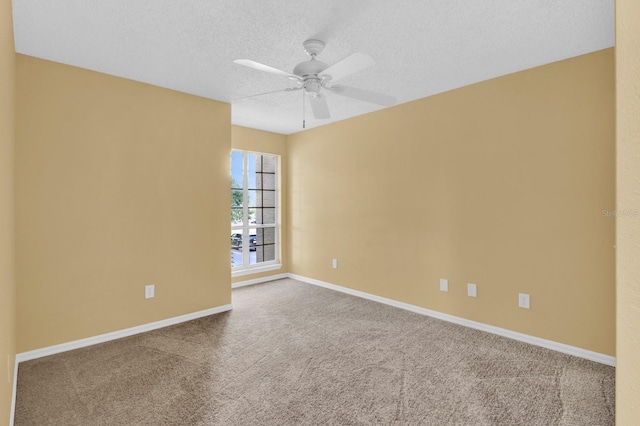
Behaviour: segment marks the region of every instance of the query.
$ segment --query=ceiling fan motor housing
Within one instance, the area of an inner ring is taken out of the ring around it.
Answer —
[[[327,68],[329,64],[313,59],[301,63],[296,66],[292,72],[302,78],[305,91],[311,94],[318,94],[322,86],[322,79],[317,75]]]
[[[312,59],[308,61],[302,62],[295,66],[293,73],[303,78],[319,78],[317,75],[329,66],[326,63]]]

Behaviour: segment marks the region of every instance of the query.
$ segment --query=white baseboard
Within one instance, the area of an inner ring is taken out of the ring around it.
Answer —
[[[20,353],[16,355],[16,363],[27,361],[55,354],[110,341],[153,330],[177,324],[199,318],[231,310],[233,306],[230,304],[225,305],[183,315],[117,331],[69,342],[25,352]]]
[[[318,280],[290,273],[289,277],[303,282],[337,291],[358,297],[385,304],[402,309],[475,329],[498,335],[567,354],[615,367],[616,363],[615,357],[564,344],[521,333],[439,312],[363,292],[332,284]]]
[[[248,280],[239,281],[232,284],[232,288],[238,288],[251,285],[272,281],[280,279],[288,278],[290,276],[284,272],[283,274],[279,274]]]

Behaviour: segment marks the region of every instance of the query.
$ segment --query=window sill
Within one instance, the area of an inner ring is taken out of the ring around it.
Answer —
[[[276,270],[281,269],[282,265],[280,263],[276,264],[271,264],[262,266],[246,268],[247,269],[232,270],[232,275],[231,273],[232,278],[242,276],[272,271]]]

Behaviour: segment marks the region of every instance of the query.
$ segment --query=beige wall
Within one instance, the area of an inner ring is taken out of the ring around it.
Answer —
[[[610,355],[615,354],[614,219],[602,217],[602,209],[614,210],[614,50],[610,49],[506,76],[392,108],[292,135],[288,138],[289,208],[289,272],[423,307]],[[518,309],[518,292],[531,294],[531,310]],[[466,297],[466,283],[478,284],[478,298]],[[439,292],[439,278],[449,278],[450,292]],[[331,269],[331,258],[338,258],[339,269]]]
[[[17,55],[16,162],[16,248],[18,352],[25,351],[105,333],[230,303],[229,226],[229,154],[231,146],[230,105],[26,56]],[[154,283],[157,289],[155,299],[144,300],[144,285]]]
[[[14,141],[15,59],[13,36],[11,5],[11,0],[1,0],[0,5],[0,425],[8,425],[13,381],[13,371],[15,352],[15,291],[14,268],[14,178]]]
[[[229,303],[228,226],[228,201],[228,151],[232,148],[282,154],[284,211],[291,216],[283,236],[291,247],[283,255],[283,270],[233,280],[237,281],[289,271],[455,315],[614,355],[613,220],[602,218],[601,209],[614,209],[613,74],[611,49],[482,83],[288,137],[229,125],[229,105],[18,55],[18,213],[19,351],[29,350]],[[10,0],[2,1],[0,12],[0,425],[8,421],[11,386],[11,371],[15,352],[13,246],[14,60]],[[639,4],[634,0],[617,0],[618,161],[618,209],[640,209],[639,91]],[[617,424],[633,424],[639,415],[640,369],[636,361],[640,348],[636,324],[640,323],[639,221],[618,219]],[[515,307],[518,291],[531,293],[532,309],[526,312]],[[471,300],[464,295],[466,282],[477,282],[480,297]],[[148,283],[156,284],[157,298],[145,302],[142,287]],[[449,277],[451,290],[446,295],[437,291],[437,279]],[[339,258],[340,268],[331,270],[331,258]]]
[[[286,215],[287,211],[286,197],[287,191],[287,172],[286,168],[287,158],[286,136],[279,134],[237,126],[232,126],[232,148],[234,149],[280,155],[281,158],[280,163],[280,214],[279,223],[284,226],[280,226],[280,241],[286,242],[288,238],[286,225],[287,221]],[[282,243],[280,246],[280,253],[282,268],[278,270],[255,274],[241,276],[233,278],[233,283],[237,282],[267,277],[288,272],[288,267],[286,253]]]
[[[640,3],[636,0],[616,0],[616,39],[617,121],[617,209],[624,211],[640,212],[640,26]],[[616,425],[637,425],[640,414],[640,216],[620,216],[617,221],[617,318]]]

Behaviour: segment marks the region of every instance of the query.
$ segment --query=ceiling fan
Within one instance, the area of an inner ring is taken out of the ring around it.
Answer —
[[[327,119],[331,117],[325,97],[324,90],[343,96],[385,106],[390,106],[396,103],[396,98],[391,96],[375,92],[342,85],[333,84],[335,81],[374,65],[375,61],[368,55],[358,52],[352,54],[331,66],[316,59],[325,47],[325,43],[316,39],[308,39],[303,44],[304,50],[312,59],[297,64],[291,73],[260,63],[247,59],[238,59],[233,61],[234,63],[262,71],[286,77],[296,82],[297,86],[269,92],[248,96],[241,99],[274,93],[303,90],[303,93],[308,95],[314,117],[318,119]]]

